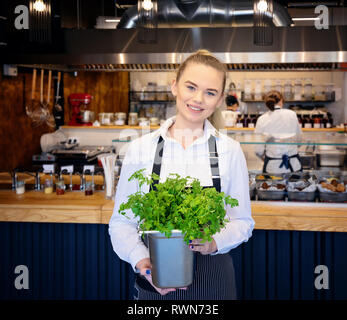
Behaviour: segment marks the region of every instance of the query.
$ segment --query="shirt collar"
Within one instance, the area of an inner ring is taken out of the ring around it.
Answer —
[[[194,144],[198,144],[206,142],[210,138],[210,134],[211,135],[218,137],[218,133],[217,131],[210,122],[209,120],[205,119],[204,124],[204,134],[196,140],[195,139]],[[173,139],[168,136],[168,130],[175,121],[176,117],[177,116],[173,116],[165,121],[158,130],[156,130],[153,134],[153,140],[161,135],[162,136],[164,140],[169,139]]]

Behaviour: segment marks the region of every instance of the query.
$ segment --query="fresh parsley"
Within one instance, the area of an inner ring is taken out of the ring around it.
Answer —
[[[234,199],[222,192],[218,192],[215,188],[207,188],[203,189],[198,179],[194,179],[190,177],[183,178],[176,174],[171,174],[165,182],[156,184],[157,190],[152,190],[147,193],[138,191],[128,197],[128,201],[120,205],[119,214],[126,215],[126,209],[131,209],[135,216],[140,218],[140,230],[145,231],[155,230],[163,233],[170,238],[173,229],[181,230],[184,235],[184,241],[188,244],[189,240],[198,239],[205,241],[212,241],[211,236],[220,231],[228,220],[225,217],[225,205],[229,205],[232,207],[238,206],[238,200]],[[129,179],[129,181],[136,179],[140,187],[145,184],[149,185],[155,180],[159,180],[159,176],[155,174],[146,177],[144,174],[144,168],[135,172]]]

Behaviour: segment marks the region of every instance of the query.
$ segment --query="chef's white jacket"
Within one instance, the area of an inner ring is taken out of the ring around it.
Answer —
[[[288,143],[288,142],[292,143],[297,142],[300,138],[302,131],[295,112],[291,110],[282,108],[275,106],[275,110],[267,112],[258,118],[256,125],[255,132],[257,134],[263,134],[266,141],[281,142]],[[298,153],[298,149],[297,145],[279,144],[268,144],[266,145],[259,145],[256,149],[257,154],[261,155],[265,152],[268,157],[275,158],[281,158],[284,154],[291,156]],[[282,160],[270,160],[267,166],[267,172],[274,173],[289,172],[284,166],[280,168]],[[300,161],[296,158],[291,158],[290,161],[294,171],[300,170],[301,166]]]
[[[159,136],[162,135],[165,142],[164,146],[160,178],[160,182],[164,181],[169,174],[176,173],[183,177],[189,176],[200,179],[201,185],[208,186],[213,186],[209,158],[208,140],[211,134],[216,136],[216,142],[219,159],[219,166],[221,181],[221,191],[238,200],[239,206],[232,208],[226,207],[226,217],[229,221],[224,229],[213,236],[218,248],[216,254],[226,253],[251,237],[254,224],[251,214],[248,173],[244,156],[239,143],[231,138],[216,131],[209,121],[205,119],[203,135],[194,141],[188,148],[184,149],[179,142],[168,136],[168,129],[176,119],[172,117],[163,124],[160,129],[145,135],[131,142],[124,158],[115,197],[114,211],[109,223],[109,232],[114,250],[121,259],[131,264],[134,270],[136,265],[141,259],[149,257],[149,252],[138,234],[138,218],[135,218],[131,210],[127,210],[127,217],[118,213],[120,204],[127,201],[129,195],[139,190],[137,181],[128,181],[129,177],[137,170],[145,168],[145,174],[151,174]],[[145,185],[141,187],[143,192],[149,192],[149,186]]]

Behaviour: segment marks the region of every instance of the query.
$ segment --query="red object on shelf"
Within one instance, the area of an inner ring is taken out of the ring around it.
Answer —
[[[72,109],[71,119],[68,124],[68,125],[75,126],[92,126],[91,122],[86,123],[82,122],[81,110],[86,110],[90,103],[92,99],[92,95],[85,93],[74,93],[69,95],[68,100],[70,105],[71,111]]]

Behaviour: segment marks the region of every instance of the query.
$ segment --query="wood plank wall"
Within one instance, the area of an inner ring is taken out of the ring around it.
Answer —
[[[64,74],[65,122],[66,124],[70,118],[70,113],[68,101],[68,96],[72,93],[87,93],[93,96],[89,109],[95,112],[96,119],[99,112],[128,112],[129,106],[129,72],[103,72],[91,71],[89,72],[78,72],[76,78],[73,74],[69,73]]]
[[[46,125],[34,126],[31,120],[25,113],[25,105],[30,102],[32,75],[32,70],[20,71],[17,77],[4,77],[0,72],[0,171],[5,171],[20,167],[26,168],[31,166],[32,155],[41,153],[40,142],[41,134],[52,132],[55,130]],[[64,75],[65,122],[66,125],[69,118],[69,106],[67,98],[70,93],[82,92],[91,94],[94,98],[89,108],[97,113],[102,112],[128,112],[129,104],[128,100],[129,72],[114,72],[110,73],[102,72],[78,72],[77,77],[66,73]],[[39,101],[40,95],[40,71],[38,68],[37,73],[35,96],[36,101]],[[47,94],[48,72],[46,69],[45,73],[44,90],[44,98]],[[52,78],[51,104],[50,108],[51,110],[54,95],[53,90],[53,80]]]

